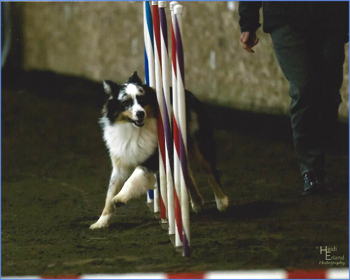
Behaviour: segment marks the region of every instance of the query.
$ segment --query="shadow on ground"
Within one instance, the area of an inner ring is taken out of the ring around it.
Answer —
[[[15,72],[7,71],[2,73],[2,275],[34,275],[145,272],[170,272],[277,268],[292,269],[324,269],[330,267],[319,263],[325,258],[318,250],[319,246],[337,246],[336,256],[345,256],[344,266],[348,267],[348,123],[340,125],[327,161],[328,174],[334,190],[331,195],[301,198],[301,181],[291,139],[289,117],[257,114],[209,105],[207,107],[214,129],[221,179],[232,204],[226,213],[220,213],[216,210],[213,196],[205,175],[196,172],[196,179],[206,202],[203,210],[200,214],[191,213],[191,237],[192,255],[190,259],[183,258],[175,251],[166,234],[160,227],[146,205],[144,198],[133,201],[119,209],[114,223],[107,229],[91,231],[88,226],[97,219],[102,209],[111,170],[110,160],[102,139],[98,122],[102,105],[105,99],[101,84],[82,79],[45,72]]]

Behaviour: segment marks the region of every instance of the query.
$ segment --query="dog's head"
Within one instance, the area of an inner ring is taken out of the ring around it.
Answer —
[[[140,128],[145,124],[147,118],[156,118],[157,107],[156,94],[154,90],[147,85],[143,84],[136,71],[132,76],[122,85],[118,85],[117,83],[107,80],[103,81],[104,91],[110,96],[104,108],[104,113],[109,120],[111,124],[122,122],[129,122],[134,126]]]

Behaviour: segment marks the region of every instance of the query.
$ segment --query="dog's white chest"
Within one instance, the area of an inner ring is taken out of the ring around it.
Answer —
[[[134,166],[136,167],[142,163],[154,153],[158,145],[157,134],[157,124],[155,119],[149,119],[143,128],[136,128],[129,123],[125,123],[112,125],[106,124],[104,128],[104,138],[109,149],[112,158],[118,158],[123,165]]]

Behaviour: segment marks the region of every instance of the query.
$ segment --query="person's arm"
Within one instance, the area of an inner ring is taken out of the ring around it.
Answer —
[[[251,32],[255,32],[261,25],[259,22],[259,11],[262,6],[262,2],[248,1],[240,1],[239,4],[239,12],[240,18],[239,22],[241,30],[242,33],[247,31]]]
[[[240,18],[239,22],[241,29],[241,33],[240,40],[243,44],[243,48],[249,52],[254,53],[253,47],[258,44],[259,40],[256,35],[256,31],[261,25],[259,22],[259,11],[262,5],[262,2],[240,1],[239,4],[239,12]]]

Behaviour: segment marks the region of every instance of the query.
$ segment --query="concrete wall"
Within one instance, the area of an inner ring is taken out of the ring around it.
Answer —
[[[95,80],[112,79],[122,83],[135,69],[144,76],[143,55],[143,2],[18,2],[12,4],[14,31],[14,46],[16,50],[12,53],[12,62],[27,70],[35,69],[46,70],[86,77]],[[185,8],[184,31],[185,64],[186,72],[186,87],[195,92],[200,99],[213,103],[243,109],[277,113],[288,113],[290,99],[288,95],[288,85],[279,68],[274,54],[270,37],[259,30],[260,41],[255,54],[250,54],[242,49],[239,41],[238,2],[182,2]],[[343,102],[340,109],[341,118],[348,118],[349,105],[348,98],[348,46],[347,44],[344,82],[342,90]]]

